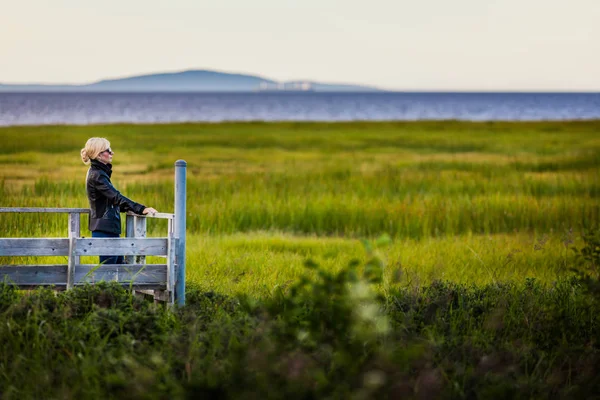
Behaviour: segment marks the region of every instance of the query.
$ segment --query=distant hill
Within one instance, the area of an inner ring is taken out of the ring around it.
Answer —
[[[377,88],[365,86],[346,84],[334,84],[305,81],[279,82],[258,76],[242,74],[237,74],[206,70],[191,70],[181,72],[149,74],[116,79],[102,80],[94,83],[78,85],[11,84],[0,84],[0,92],[251,92],[264,90],[273,91],[279,91],[278,87],[286,89],[280,91],[289,91],[291,87],[295,87],[302,83],[303,90],[322,92],[350,92],[381,91]]]

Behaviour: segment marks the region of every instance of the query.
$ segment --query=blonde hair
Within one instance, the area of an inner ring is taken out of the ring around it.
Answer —
[[[81,149],[81,156],[82,160],[85,165],[89,165],[91,160],[96,159],[99,155],[102,152],[110,147],[110,143],[107,139],[103,138],[96,137],[92,137],[86,142],[85,147]]]

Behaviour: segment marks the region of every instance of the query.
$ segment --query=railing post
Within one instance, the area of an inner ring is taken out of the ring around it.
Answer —
[[[175,288],[174,286],[176,281],[175,272],[175,262],[177,247],[177,240],[174,236],[174,232],[169,231],[168,235],[167,276],[167,289],[166,293],[167,295],[165,299],[170,307],[172,305],[176,302],[174,300],[175,294]]]
[[[131,238],[146,238],[147,224],[147,219],[144,217],[136,215],[132,215],[126,214],[126,237]],[[125,260],[127,264],[146,264],[146,257],[139,255],[137,256],[126,256]],[[139,292],[133,288],[132,292],[134,296],[139,296],[143,297],[145,295]],[[153,291],[155,295],[156,298],[156,291]]]
[[[134,237],[139,238],[146,238],[147,234],[147,221],[146,217],[139,216],[135,215],[134,218]],[[134,263],[137,264],[146,264],[146,257],[142,255],[137,255],[139,256],[135,256]]]
[[[181,306],[185,305],[185,278],[186,274],[185,263],[186,233],[186,171],[187,163],[183,160],[177,160],[175,163],[175,222],[174,220],[175,236],[177,239],[177,244],[176,257],[177,269],[175,289],[175,302]]]
[[[126,237],[137,238],[146,238],[147,226],[147,219],[144,217],[136,215],[126,215]],[[145,256],[126,256],[126,262],[129,264],[146,264]]]
[[[75,266],[80,264],[80,257],[75,255],[75,239],[80,237],[80,217],[79,213],[69,213],[69,226],[68,230],[69,244],[69,251],[67,273],[67,289],[72,289],[74,286]]]
[[[135,225],[134,216],[132,215],[127,214],[126,217],[126,237],[129,238],[133,238],[135,235]],[[134,256],[126,256],[124,261],[128,264],[133,264],[135,263]]]

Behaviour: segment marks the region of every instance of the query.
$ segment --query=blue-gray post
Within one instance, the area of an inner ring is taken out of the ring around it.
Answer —
[[[178,267],[175,288],[175,302],[182,307],[185,303],[185,278],[186,274],[185,263],[186,235],[186,169],[187,163],[183,160],[177,160],[175,163],[175,212],[174,231],[175,237],[179,239],[176,257]]]

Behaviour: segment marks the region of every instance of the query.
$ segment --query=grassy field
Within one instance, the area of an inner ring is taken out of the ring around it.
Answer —
[[[127,197],[166,212],[173,211],[173,162],[179,158],[188,161],[188,280],[221,292],[264,294],[295,279],[302,272],[304,259],[312,258],[333,269],[366,255],[359,239],[390,235],[393,242],[380,251],[387,264],[387,282],[424,284],[439,279],[478,284],[535,277],[547,283],[562,275],[571,254],[566,247],[578,242],[582,228],[597,225],[600,218],[600,122],[496,123],[445,122],[401,123],[271,123],[10,127],[0,129],[0,207],[88,207],[83,184],[86,168],[79,159],[79,150],[90,136],[108,137],[115,152],[113,182]],[[66,236],[65,216],[0,214],[0,236]],[[165,235],[165,222],[150,221],[150,236]]]
[[[188,163],[187,306],[170,310],[132,296],[130,291],[103,283],[58,293],[46,289],[22,293],[0,281],[0,399],[105,399],[224,398],[265,399],[463,399],[598,398],[600,391],[600,230],[600,122],[474,123],[444,121],[399,123],[268,123],[19,127],[0,128],[0,207],[88,207],[84,187],[85,170],[78,152],[90,136],[108,137],[115,152],[113,182],[128,197],[164,212],[173,212],[173,161],[184,158]],[[0,214],[0,237],[66,237],[67,216]],[[165,221],[149,220],[149,236],[164,236]],[[30,259],[3,257],[0,264],[34,262]],[[37,261],[65,264],[66,260],[47,257]],[[581,235],[587,229],[597,232],[595,237]]]

